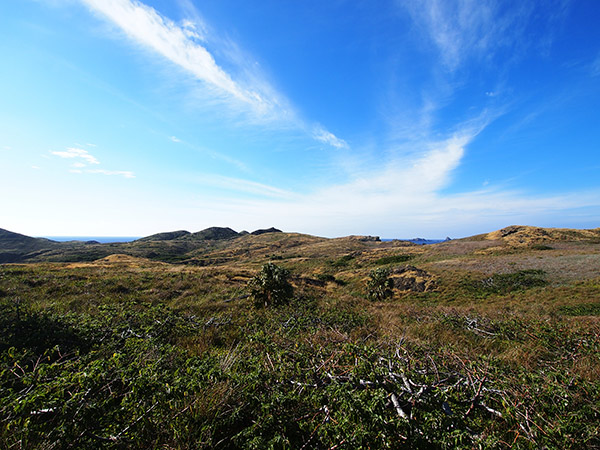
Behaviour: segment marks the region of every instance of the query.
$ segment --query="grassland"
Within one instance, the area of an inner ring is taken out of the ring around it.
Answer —
[[[148,241],[111,247],[93,246],[97,260],[78,249],[65,253],[53,248],[46,259],[63,261],[0,265],[0,448],[150,448],[283,449],[506,448],[525,449],[600,448],[600,231],[511,227],[489,234],[427,246],[354,237],[327,239],[291,233],[270,233],[191,245],[188,240]],[[249,295],[248,283],[267,261],[290,270],[294,294],[289,304],[258,309]],[[372,269],[388,269],[394,285],[392,296],[381,301],[369,300],[366,287]]]

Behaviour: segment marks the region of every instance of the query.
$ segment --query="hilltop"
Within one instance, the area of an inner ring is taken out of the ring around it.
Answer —
[[[115,253],[120,253],[163,261],[185,261],[187,253],[203,249],[207,250],[221,246],[226,241],[248,235],[247,231],[238,233],[230,228],[211,227],[194,233],[183,230],[159,233],[126,243],[111,243],[103,244],[93,241],[84,242],[80,241],[58,242],[43,238],[35,238],[0,229],[0,263],[21,262],[65,262],[90,261],[108,256]],[[277,228],[253,231],[250,235],[259,235],[271,233],[282,233]]]
[[[0,263],[21,262],[74,262],[91,261],[115,254],[123,254],[162,262],[198,265],[209,265],[220,264],[238,259],[258,258],[272,255],[278,258],[288,258],[294,254],[306,258],[341,255],[351,252],[370,250],[382,252],[392,248],[402,248],[423,242],[415,240],[381,242],[377,236],[352,236],[330,239],[298,233],[285,233],[275,228],[262,229],[251,232],[238,232],[226,227],[211,227],[194,233],[183,230],[157,233],[131,242],[101,244],[97,242],[58,242],[47,239],[31,237],[0,229]],[[545,228],[526,226],[510,226],[486,234],[453,240],[448,239],[432,246],[447,251],[484,253],[511,252],[517,249],[550,247],[554,243],[600,243],[600,228],[588,230]],[[414,254],[423,250],[411,249]]]

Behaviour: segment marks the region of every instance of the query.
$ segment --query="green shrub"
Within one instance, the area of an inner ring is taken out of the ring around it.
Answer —
[[[412,259],[412,255],[403,254],[400,254],[396,255],[391,255],[380,258],[374,261],[374,263],[378,265],[382,265],[405,262],[411,259]]]
[[[348,266],[350,261],[352,261],[355,257],[355,256],[351,254],[347,254],[334,261],[330,263],[332,267],[346,267]]]
[[[368,296],[371,300],[380,301],[392,296],[393,280],[389,276],[389,269],[379,268],[370,272],[370,278],[367,283],[367,292]]]
[[[500,274],[495,274],[482,280],[475,281],[471,279],[464,280],[462,284],[469,291],[474,294],[480,294],[484,295],[495,294],[505,294],[516,291],[520,291],[530,289],[536,287],[541,287],[547,284],[545,271],[534,269],[528,269],[512,273]]]
[[[531,249],[536,250],[552,250],[553,248],[553,247],[543,244],[533,244],[531,247]]]
[[[564,305],[559,308],[559,312],[564,315],[571,316],[600,316],[600,303],[583,303],[585,304],[571,305]]]
[[[287,303],[293,297],[293,288],[289,282],[289,271],[272,263],[266,263],[258,274],[250,280],[249,285],[251,291],[251,295],[257,307],[263,306],[279,305]]]

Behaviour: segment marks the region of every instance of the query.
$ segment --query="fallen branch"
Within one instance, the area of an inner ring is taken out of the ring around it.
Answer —
[[[411,419],[409,417],[402,408],[395,393],[391,393],[391,400],[393,405],[396,410],[397,414],[402,418],[407,420]]]

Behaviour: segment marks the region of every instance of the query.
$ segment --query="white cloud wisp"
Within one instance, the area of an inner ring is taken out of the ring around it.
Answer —
[[[83,160],[88,164],[100,164],[98,160],[86,150],[77,148],[67,148],[66,151],[54,151],[50,153],[53,155],[68,159],[79,158]],[[74,163],[79,166],[84,163],[78,162],[80,163]]]
[[[407,8],[412,18],[426,33],[438,49],[442,62],[449,70],[454,71],[466,61],[470,56],[489,57],[498,48],[511,46],[516,43],[522,45],[522,36],[529,18],[535,11],[535,7],[530,4],[525,3],[518,7],[508,8],[503,9],[501,4],[492,0],[411,0],[397,3],[403,7]]]
[[[102,17],[115,26],[129,39],[141,47],[165,58],[201,82],[201,97],[204,104],[211,104],[204,95],[214,101],[226,104],[229,111],[245,113],[249,124],[258,125],[272,122],[282,123],[301,129],[307,128],[303,122],[296,114],[286,98],[276,91],[261,73],[256,62],[244,54],[235,43],[223,38],[209,35],[209,28],[203,23],[196,24],[200,19],[192,4],[184,2],[186,13],[191,17],[178,24],[162,15],[155,9],[137,0],[79,0],[93,12]],[[309,133],[315,139],[337,148],[345,147],[346,143],[320,126],[317,132]],[[219,49],[215,52],[211,52],[207,46],[208,41]],[[215,55],[220,55],[225,65],[217,63]],[[233,69],[229,71],[225,70],[224,66]]]
[[[122,30],[129,38],[142,45],[151,49],[192,74],[209,85],[260,110],[269,107],[269,99],[264,99],[259,93],[247,90],[238,85],[222,68],[218,66],[213,57],[204,47],[197,42],[198,35],[190,32],[190,24],[186,22],[183,28],[179,26],[172,21],[158,14],[156,10],[135,0],[81,0],[94,11],[103,15]]]
[[[133,172],[129,171],[98,169],[87,169],[88,165],[100,165],[100,161],[86,150],[78,148],[69,147],[64,151],[50,151],[51,154],[64,159],[77,159],[77,161],[71,164],[71,168],[69,171],[72,173],[85,173],[124,176],[126,178],[136,178]]]
[[[543,226],[556,226],[576,209],[589,222],[600,213],[599,192],[584,192],[555,195],[535,195],[515,190],[509,191],[489,186],[484,189],[459,193],[447,193],[443,191],[450,183],[454,172],[464,156],[466,147],[477,135],[478,129],[460,133],[438,143],[432,143],[419,155],[389,162],[377,170],[354,173],[349,182],[320,189],[311,193],[279,196],[279,189],[240,180],[221,180],[230,188],[253,192],[258,189],[263,199],[217,198],[195,199],[195,208],[215,221],[243,228],[274,226],[292,232],[301,226],[303,232],[333,237],[354,234],[377,234],[383,237],[417,237],[442,238],[446,236],[459,237],[491,230],[512,224],[539,224]]]

